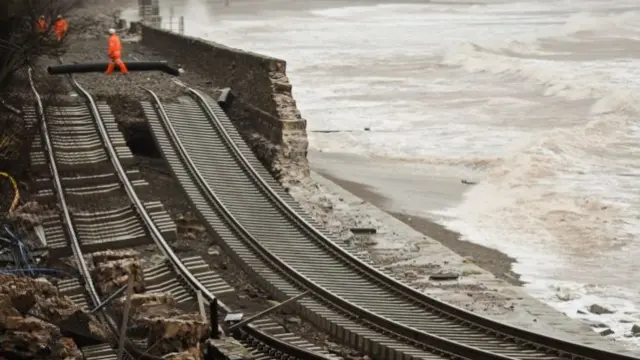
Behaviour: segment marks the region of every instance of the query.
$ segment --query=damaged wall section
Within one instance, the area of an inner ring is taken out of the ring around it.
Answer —
[[[142,26],[142,45],[153,49],[177,62],[187,71],[196,72],[210,79],[214,85],[220,88],[230,87],[235,97],[231,107],[227,110],[228,114],[258,157],[282,183],[298,180],[309,175],[307,156],[308,141],[306,130],[306,122],[301,115],[292,96],[292,87],[286,75],[286,61],[229,47],[201,39],[185,36],[154,28]]]

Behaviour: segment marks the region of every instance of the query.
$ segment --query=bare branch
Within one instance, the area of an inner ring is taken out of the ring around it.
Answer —
[[[27,65],[32,65],[40,56],[58,56],[64,54],[66,41],[57,41],[53,27],[57,15],[69,16],[73,11],[82,5],[82,0],[6,0],[6,4],[0,6],[0,49],[4,50],[0,54],[0,88],[7,84],[7,80],[17,71]],[[45,31],[39,31],[35,24],[40,16],[44,16],[47,26]]]

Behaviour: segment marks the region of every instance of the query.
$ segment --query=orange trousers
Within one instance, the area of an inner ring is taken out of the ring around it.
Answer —
[[[128,71],[125,64],[124,63],[120,58],[121,57],[113,57],[109,63],[106,71],[105,74],[111,74],[114,70],[117,64],[122,74],[126,74],[129,72]]]

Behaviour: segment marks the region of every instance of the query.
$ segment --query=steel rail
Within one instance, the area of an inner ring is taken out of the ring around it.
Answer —
[[[462,322],[470,328],[481,328],[488,333],[500,338],[512,339],[514,343],[525,344],[533,348],[550,352],[562,357],[602,360],[638,360],[639,358],[595,348],[561,339],[551,337],[533,332],[514,326],[498,322],[492,319],[484,317],[426,295],[388,276],[372,266],[363,262],[328,238],[299,214],[277,193],[271,188],[241,151],[205,98],[198,90],[188,88],[189,93],[193,94],[199,104],[204,110],[215,127],[223,136],[225,142],[247,171],[261,191],[292,220],[311,238],[365,274],[403,296],[411,298],[414,302],[428,306],[429,310],[437,312],[442,316]],[[407,327],[396,327],[392,321],[388,330],[397,331],[406,338],[428,343],[433,340],[432,335]]]
[[[414,344],[427,349],[436,354],[446,354],[450,357],[461,359],[488,360],[513,360],[513,358],[491,353],[484,350],[472,347],[414,329],[373,313],[326,290],[287,264],[265,248],[257,239],[252,236],[227,208],[206,182],[204,178],[187,153],[159,99],[154,96],[156,110],[160,114],[160,118],[188,169],[208,198],[210,202],[234,229],[248,246],[274,267],[291,279],[301,287],[312,290],[316,297],[338,308],[340,312],[347,313],[367,323],[370,327],[379,329],[381,331],[396,329],[393,334],[404,339],[407,343]],[[399,334],[397,329],[402,329],[405,334]]]
[[[94,305],[97,306],[101,303],[100,298],[96,290],[89,270],[83,255],[66,199],[58,170],[53,147],[50,137],[45,114],[44,107],[41,97],[36,88],[33,80],[32,69],[28,67],[28,74],[31,88],[36,98],[37,108],[37,113],[40,121],[41,135],[45,143],[44,150],[46,152],[56,194],[57,195],[66,230],[74,256],[76,262],[79,267],[79,272],[84,286]],[[102,320],[110,329],[115,336],[120,336],[115,322],[108,314],[101,312],[99,315]],[[132,352],[139,358],[150,360],[158,360],[162,358],[145,356],[134,348]],[[125,356],[133,359],[135,357],[128,353],[132,348],[131,343],[128,342]]]
[[[312,360],[327,360],[328,358],[320,354],[315,353],[303,348],[298,347],[281,340],[259,330],[250,324],[239,330],[246,331],[248,335],[253,337],[264,343],[288,354],[294,355],[296,358]],[[163,122],[168,128],[173,129],[169,121],[166,113],[158,96],[151,89],[142,88],[150,94],[154,101],[157,110]],[[194,279],[191,283],[195,288],[201,291],[207,301],[212,301],[214,297],[207,289]],[[175,144],[178,150],[181,154],[185,154],[183,145],[180,140],[175,137]],[[218,300],[218,305],[228,313],[232,310]],[[193,163],[189,163],[190,167],[195,170],[196,175],[198,170],[193,167]]]
[[[200,291],[204,299],[209,303],[213,302],[216,298],[185,266],[171,248],[150,216],[138,196],[133,186],[119,160],[111,141],[96,104],[89,92],[85,89],[69,73],[68,77],[74,89],[84,97],[88,103],[105,148],[120,180],[129,198],[150,234],[153,240],[169,261],[174,270],[194,292]],[[320,360],[327,360],[328,358],[324,356],[299,347],[294,346],[260,330],[252,324],[240,330],[244,336],[256,339],[261,343],[276,350],[282,356],[293,356],[299,359]],[[218,299],[217,305],[229,314],[233,310]],[[221,326],[218,331],[222,331]]]
[[[108,133],[97,105],[90,93],[79,84],[72,75],[68,74],[69,81],[75,91],[80,95],[85,98],[92,117],[110,161],[129,199],[133,205],[155,243],[168,260],[175,273],[190,287],[193,293],[200,290],[205,301],[210,303],[217,299],[213,293],[192,274],[173,251],[143,205],[119,160]],[[278,358],[291,359],[329,360],[329,358],[311,351],[290,344],[264,332],[253,325],[250,325],[240,330],[244,338],[255,344],[257,341],[259,350],[266,354],[275,354]],[[127,349],[135,353],[137,358],[152,360],[158,360],[162,358],[151,355],[136,347],[133,342],[127,341]],[[85,284],[89,284],[97,297],[92,297],[92,301],[96,306],[100,303],[89,273],[89,279],[83,277]],[[79,246],[73,252],[82,254],[79,240],[73,231],[73,243]],[[115,321],[104,314],[113,332],[117,334]],[[229,307],[218,300],[217,305],[227,313],[232,312]],[[56,170],[56,179],[62,189],[59,177]],[[47,137],[47,147],[53,149],[50,142]],[[85,260],[80,254],[80,259]],[[83,265],[86,269],[86,261]],[[44,114],[43,108],[40,112]],[[220,326],[218,331],[222,331]],[[63,59],[59,58],[60,63]]]

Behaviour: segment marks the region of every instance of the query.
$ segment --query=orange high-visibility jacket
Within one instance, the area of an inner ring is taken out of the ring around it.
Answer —
[[[47,30],[47,24],[45,20],[43,19],[38,19],[36,23],[37,28],[39,32],[43,32]]]
[[[68,22],[64,19],[58,19],[54,24],[54,31],[57,33],[65,33],[68,29]]]
[[[108,46],[108,56],[112,58],[119,58],[121,55],[121,43],[119,38],[116,34],[112,34],[109,38]]]

